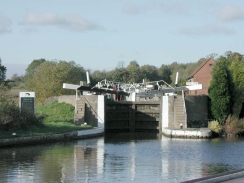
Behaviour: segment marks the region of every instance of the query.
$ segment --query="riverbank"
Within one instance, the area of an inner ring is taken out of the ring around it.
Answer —
[[[84,130],[80,130],[64,133],[51,135],[47,135],[30,137],[17,137],[9,139],[0,139],[0,147],[5,147],[19,145],[33,144],[42,143],[55,142],[62,141],[66,141],[76,139],[82,139],[95,137],[104,135],[104,129],[102,128],[93,128],[91,129]]]
[[[74,139],[79,139],[90,138],[94,137],[101,136],[105,133],[103,128],[91,128],[93,129],[81,130],[75,130],[75,131],[58,134],[48,135],[39,136],[25,137],[19,137],[4,139],[0,139],[0,147],[4,147],[20,145],[33,144],[42,143],[55,142],[62,141],[66,141]],[[205,128],[197,129],[173,129],[165,128],[162,130],[162,134],[170,138],[211,138],[212,132],[211,134],[211,130]]]

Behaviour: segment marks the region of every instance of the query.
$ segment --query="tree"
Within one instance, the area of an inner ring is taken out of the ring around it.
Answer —
[[[213,116],[222,126],[230,113],[231,106],[231,102],[230,81],[230,75],[228,69],[228,60],[224,57],[220,57],[213,70],[212,75],[212,79],[210,83],[209,89],[209,93],[211,110]]]
[[[86,72],[84,68],[72,61],[68,62],[64,61],[45,61],[45,62],[41,64],[37,70],[35,71],[32,80],[29,82],[33,85],[29,86],[35,91],[37,100],[38,102],[42,102],[49,97],[54,96],[59,96],[65,94],[74,94],[74,90],[62,89],[63,83],[79,84],[81,80],[82,81],[86,81]]]
[[[213,53],[210,54],[205,57],[208,59],[210,58],[215,59],[216,59],[218,55],[219,54]]]
[[[125,68],[121,68],[119,69],[115,69],[115,70],[110,72],[109,80],[117,82],[121,82],[125,83],[129,82],[129,73]]]
[[[238,116],[239,116],[240,113],[242,109],[242,104],[244,101],[244,62],[242,61],[242,57],[240,54],[236,54],[234,55],[230,55],[227,57],[231,58],[230,63],[231,61],[230,65],[229,70],[230,68],[231,79],[232,97],[233,106],[232,109],[233,115]]]
[[[32,86],[36,85],[35,84],[31,82],[33,82],[33,78],[34,74],[38,69],[41,65],[42,64],[46,62],[46,60],[42,58],[41,59],[33,60],[31,64],[29,64],[26,70],[25,77],[25,82],[26,88],[30,89],[28,90],[33,90]]]
[[[243,55],[239,54],[241,53],[234,52],[230,52],[232,53],[227,54],[227,59],[231,61],[237,60],[242,61],[243,59]]]
[[[158,69],[159,75],[160,80],[164,80],[166,83],[171,84],[172,82],[171,76],[172,72],[170,68],[169,67],[169,66],[162,64],[160,68]]]
[[[129,65],[126,67],[126,71],[127,70],[129,74],[128,76],[129,78],[128,77],[128,82],[133,83],[138,83],[142,82],[143,78],[140,71],[140,67],[138,63],[134,60],[132,61],[131,61]]]
[[[146,64],[148,65],[141,66],[140,68],[143,79],[146,79],[150,81],[155,81],[160,80],[158,73],[158,69],[154,66],[150,65]]]
[[[0,85],[2,82],[3,84],[6,78],[6,74],[7,68],[6,67],[2,65],[2,61],[0,57]]]
[[[13,74],[10,80],[11,82],[8,84],[12,87],[24,87],[24,76],[23,75],[19,75],[16,73],[14,74]]]
[[[124,68],[125,63],[123,62],[125,61],[119,61],[116,68],[120,69],[123,68]]]
[[[106,71],[105,70],[101,71],[97,70],[93,72],[90,74],[91,78],[90,76],[91,80],[91,85],[93,86],[99,82],[105,79],[106,79],[107,75]]]

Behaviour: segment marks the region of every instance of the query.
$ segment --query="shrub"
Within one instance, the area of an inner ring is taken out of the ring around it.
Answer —
[[[244,119],[239,119],[238,117],[229,115],[225,123],[224,128],[225,134],[228,136],[233,136],[231,135],[235,136],[240,133],[244,131]]]
[[[212,122],[211,120],[208,124],[208,128],[215,133],[220,135],[223,131],[223,127],[220,125],[218,121],[214,120]]]
[[[38,117],[34,115],[31,115],[25,112],[21,112],[14,98],[15,97],[10,96],[8,91],[7,88],[2,85],[0,87],[0,129],[1,131],[6,130],[4,131],[11,130],[17,130],[26,129],[30,126],[34,125],[35,126],[39,126],[39,127],[43,126],[42,121],[43,118],[42,117]]]

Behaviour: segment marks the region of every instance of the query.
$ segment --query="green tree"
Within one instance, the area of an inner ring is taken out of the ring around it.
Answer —
[[[142,77],[139,64],[138,65],[137,61],[133,60],[134,61],[131,61],[129,65],[126,67],[126,71],[127,70],[129,74],[128,76],[129,78],[128,77],[128,82],[133,83],[141,83],[143,79],[143,77]]]
[[[34,73],[32,80],[30,83],[32,83],[31,87],[35,91],[37,100],[38,102],[42,102],[49,97],[54,96],[59,96],[65,94],[74,94],[74,90],[63,89],[63,83],[79,84],[81,80],[82,81],[86,81],[86,72],[84,68],[72,61],[68,62],[64,61],[47,61],[42,64],[39,67]]]
[[[41,65],[42,64],[46,62],[46,60],[42,58],[41,59],[33,60],[31,64],[29,64],[26,70],[25,75],[25,84],[27,89],[31,90],[35,89],[31,87],[35,85],[33,78],[34,74],[38,69]]]
[[[228,69],[228,64],[229,64],[228,60],[224,57],[220,57],[213,70],[212,75],[212,79],[210,83],[209,89],[209,93],[211,110],[213,116],[222,126],[230,113],[231,106],[231,102],[230,81],[230,75]]]
[[[230,64],[229,71],[230,69],[231,80],[232,98],[233,105],[232,109],[233,115],[238,116],[239,116],[240,113],[242,109],[242,104],[244,101],[244,63],[242,60],[242,56],[239,54],[234,53],[234,55],[229,55],[228,57],[231,63]]]
[[[11,81],[13,81],[8,84],[12,87],[15,87],[24,88],[24,76],[23,75],[19,75],[16,73],[14,74],[13,74],[10,80]]]
[[[142,78],[150,81],[155,81],[160,80],[158,73],[158,69],[154,66],[150,65],[146,64],[148,65],[144,65],[140,67]]]
[[[160,80],[164,80],[166,83],[171,84],[172,82],[171,76],[172,72],[169,66],[167,65],[162,64],[160,68],[158,70]]]
[[[91,85],[93,86],[99,82],[107,78],[107,72],[105,70],[101,71],[97,70],[95,71],[90,74],[91,78]]]
[[[117,82],[121,82],[125,83],[129,82],[129,72],[124,68],[119,68],[121,69],[116,68],[116,69],[110,72],[109,76],[109,80]]]
[[[6,74],[7,68],[6,67],[2,65],[2,61],[0,57],[0,85],[2,82],[3,84],[6,78]]]
[[[239,54],[241,53],[235,52],[230,52],[229,54],[225,54],[227,55],[227,59],[231,61],[237,60],[242,61],[243,61],[243,55]]]

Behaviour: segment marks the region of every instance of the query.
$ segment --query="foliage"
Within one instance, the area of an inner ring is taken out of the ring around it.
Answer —
[[[242,107],[242,104],[244,101],[244,63],[241,58],[237,55],[239,54],[235,54],[235,56],[230,55],[227,57],[232,58],[231,63],[229,67],[231,76],[231,80],[232,96],[232,100],[233,104],[232,113],[235,115],[239,115]]]
[[[164,80],[167,84],[171,84],[172,82],[171,76],[172,72],[172,71],[169,66],[162,64],[160,68],[159,67],[158,72],[160,80]]]
[[[209,129],[217,134],[221,134],[223,132],[223,128],[222,125],[220,125],[218,121],[214,120],[212,122],[211,120],[208,124],[208,127]]]
[[[202,62],[206,60],[206,58],[201,58],[199,61],[191,63],[186,63],[186,64],[174,62],[171,64],[167,65],[163,64],[158,68],[152,65],[147,64],[142,66],[139,65],[136,60],[131,61],[127,67],[124,67],[125,62],[121,61],[120,61],[115,69],[110,71],[99,71],[97,70],[92,73],[91,72],[91,77],[92,83],[94,86],[98,82],[103,80],[106,79],[110,81],[122,82],[131,83],[141,83],[143,80],[148,82],[152,81],[156,81],[163,80],[167,83],[170,84],[175,81],[176,73],[177,72],[179,72],[179,85],[185,85],[186,79]]]
[[[126,69],[128,72],[128,77],[127,81],[130,83],[141,83],[143,78],[142,79],[142,75],[139,64],[138,65],[137,61],[133,60],[135,61],[131,61],[129,65],[128,65]]]
[[[42,118],[31,115],[23,111],[20,111],[19,107],[16,104],[16,102],[14,98],[10,95],[9,94],[8,89],[6,86],[0,85],[0,129],[1,131],[16,130],[26,129],[31,126],[37,126],[41,127],[42,125]]]
[[[26,70],[25,76],[25,80],[26,86],[28,89],[33,90],[34,83],[35,81],[33,79],[34,74],[38,69],[41,65],[42,64],[46,62],[46,60],[44,59],[36,59],[38,60],[34,60],[30,63],[32,64],[29,64]]]
[[[100,82],[105,79],[107,78],[108,80],[107,76],[107,72],[105,70],[101,71],[97,70],[95,71],[90,74],[91,78],[91,85],[93,86],[99,82]]]
[[[240,133],[244,131],[244,119],[239,119],[238,117],[231,115],[229,115],[225,123],[224,128],[225,134],[228,136],[235,136]]]
[[[10,138],[14,137],[35,136],[49,135],[67,132],[78,130],[91,129],[92,127],[90,125],[78,126],[72,123],[74,115],[74,108],[72,105],[64,103],[59,103],[56,101],[50,104],[38,106],[36,108],[36,117],[32,116],[27,116],[22,113],[16,113],[18,114],[22,114],[22,117],[14,116],[16,120],[12,120],[13,123],[10,125],[2,125],[0,124],[1,130],[6,130],[0,132],[0,138]],[[19,121],[19,119],[25,119],[24,123]],[[12,133],[16,133],[16,136],[12,136]],[[0,112],[0,121],[2,116]],[[15,109],[19,112],[16,107],[15,105]],[[13,112],[12,108],[10,112]]]
[[[155,81],[159,80],[158,70],[155,66],[149,65],[145,65],[140,67],[141,73],[141,83],[143,79],[145,79],[151,81]]]
[[[7,68],[6,67],[2,65],[2,61],[0,57],[0,84],[4,82],[6,78],[6,74]]]
[[[64,61],[44,61],[46,62],[42,63],[34,73],[32,78],[27,79],[29,84],[27,85],[27,89],[35,91],[38,104],[40,102],[42,102],[49,97],[54,96],[58,96],[66,94],[74,94],[75,91],[62,88],[63,84],[63,83],[67,83],[78,84],[82,81],[86,81],[86,71],[81,66],[76,64],[72,61],[68,62]]]
[[[228,63],[225,57],[222,57],[216,64],[216,65],[213,70],[212,75],[212,79],[210,83],[209,90],[209,96],[211,100],[210,103],[211,111],[213,116],[220,124],[224,124],[227,117],[230,113],[231,103],[230,80],[230,77],[228,69]]]
[[[121,69],[116,69],[112,71],[111,71],[107,74],[108,78],[108,80],[112,81],[121,82],[127,83],[129,78],[129,74],[127,70],[124,68],[119,68]]]
[[[10,87],[13,88],[13,87],[20,88],[24,88],[25,86],[24,80],[24,76],[22,75],[18,75],[16,72],[15,75],[14,73],[10,79],[11,82],[9,82]]]
[[[74,117],[74,108],[72,105],[62,102],[64,103],[59,103],[56,101],[55,101],[51,103],[46,105],[41,105],[36,108],[36,113],[39,115],[44,117],[43,121],[44,123],[51,122],[57,123],[58,122],[72,122]]]

